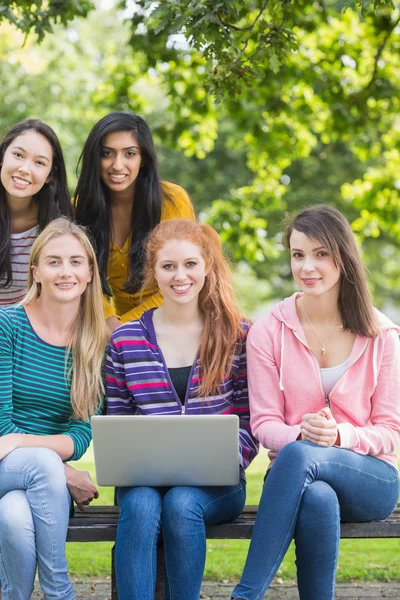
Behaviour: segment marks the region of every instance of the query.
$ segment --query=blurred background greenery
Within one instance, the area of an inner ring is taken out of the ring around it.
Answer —
[[[38,117],[52,125],[61,138],[67,161],[71,193],[76,181],[76,165],[83,143],[93,123],[106,113],[115,110],[135,111],[144,116],[154,132],[162,177],[180,183],[189,191],[200,218],[211,223],[219,232],[235,264],[238,295],[244,310],[251,313],[259,306],[293,292],[287,256],[281,245],[281,223],[285,214],[310,203],[327,202],[341,209],[351,222],[370,273],[371,285],[377,305],[400,303],[400,150],[400,60],[400,4],[389,0],[336,1],[192,0],[153,2],[146,0],[50,0],[41,2],[0,0],[0,135],[21,118]]]

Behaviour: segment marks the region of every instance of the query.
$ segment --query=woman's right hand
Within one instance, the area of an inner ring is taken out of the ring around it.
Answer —
[[[67,485],[69,491],[79,510],[83,512],[93,499],[99,497],[99,493],[90,476],[89,472],[77,470],[67,464],[65,465]]]
[[[337,423],[328,407],[314,414],[307,414],[303,415],[301,425],[301,439],[307,441],[315,443],[319,445],[329,447],[335,445],[338,437],[338,432]]]

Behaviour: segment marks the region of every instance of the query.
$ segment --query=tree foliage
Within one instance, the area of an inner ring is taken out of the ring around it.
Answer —
[[[281,223],[284,215],[308,203],[327,202],[337,206],[350,219],[370,270],[377,300],[400,299],[399,245],[400,241],[400,182],[399,173],[400,121],[400,67],[398,60],[400,41],[400,6],[389,1],[278,0],[165,0],[161,2],[116,0],[126,19],[125,28],[115,20],[118,14],[101,18],[93,11],[87,24],[74,25],[80,37],[73,42],[57,27],[55,36],[46,36],[39,49],[29,37],[23,60],[15,47],[3,51],[9,58],[14,51],[14,61],[5,58],[1,76],[0,101],[6,113],[0,125],[33,113],[44,118],[49,114],[76,153],[93,121],[109,110],[136,110],[148,119],[159,145],[163,174],[187,187],[203,217],[215,226],[235,261],[248,263],[257,276],[267,282],[262,294],[278,297],[291,291],[287,257],[281,251]],[[43,68],[27,69],[31,55],[40,54]]]

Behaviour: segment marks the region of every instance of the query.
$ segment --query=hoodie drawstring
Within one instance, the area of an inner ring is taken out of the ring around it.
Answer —
[[[377,384],[377,380],[378,370],[377,365],[378,345],[379,337],[374,338],[373,347],[373,362],[372,360],[373,376],[374,386],[375,388]]]
[[[280,374],[279,387],[281,391],[284,391],[283,380],[282,381],[283,375],[283,368],[284,348],[284,333],[285,325],[283,321],[281,321],[281,355]]]

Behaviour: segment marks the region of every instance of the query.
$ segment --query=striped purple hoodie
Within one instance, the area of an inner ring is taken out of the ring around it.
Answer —
[[[196,390],[199,380],[200,363],[197,358],[191,369],[184,405],[180,401],[174,389],[161,351],[158,345],[152,319],[153,309],[144,312],[140,319],[125,324],[114,331],[109,346],[106,370],[107,414],[172,414],[238,414],[240,423],[239,434],[240,466],[242,470],[248,466],[258,452],[258,444],[250,430],[245,346],[248,327],[245,323],[246,333],[238,343],[237,352],[233,359],[231,372],[220,387],[220,393],[206,398],[197,397]]]

